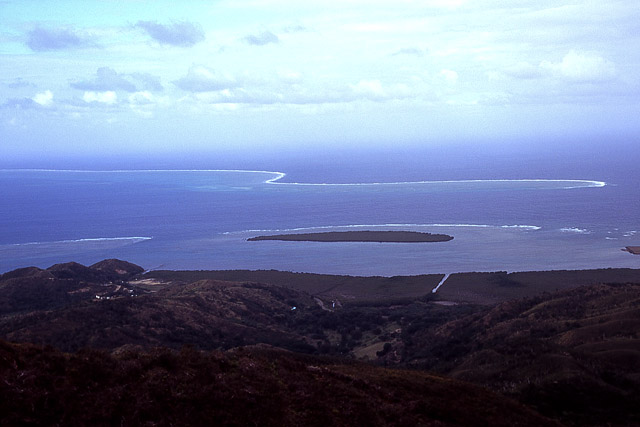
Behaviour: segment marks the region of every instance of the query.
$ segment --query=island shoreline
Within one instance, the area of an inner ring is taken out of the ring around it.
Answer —
[[[408,231],[381,231],[359,230],[357,231],[333,232],[303,233],[269,235],[264,235],[248,238],[247,241],[260,241],[273,240],[277,241],[318,242],[329,242],[333,243],[342,242],[388,243],[421,243],[444,242],[452,240],[453,236],[442,234]]]

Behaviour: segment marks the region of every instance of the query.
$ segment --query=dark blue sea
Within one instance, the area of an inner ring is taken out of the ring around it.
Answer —
[[[130,169],[108,168],[2,169],[0,175],[0,272],[27,266],[45,267],[68,260],[88,264],[107,258],[121,258],[150,269],[273,269],[306,272],[365,275],[394,275],[472,271],[513,271],[615,267],[640,268],[640,257],[620,250],[629,245],[640,245],[640,175],[635,166],[640,156],[626,148],[609,153],[601,146],[596,151],[573,154],[568,150],[556,156],[553,152],[458,152],[439,157],[432,151],[418,151],[401,156],[381,152],[367,157],[351,152],[302,159],[266,160],[263,169],[257,160],[247,167],[185,167]],[[342,243],[247,241],[249,237],[266,234],[352,230],[409,230],[451,234],[453,241],[437,243]]]

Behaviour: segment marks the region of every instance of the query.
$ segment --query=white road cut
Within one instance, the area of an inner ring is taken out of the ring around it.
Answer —
[[[432,293],[436,293],[438,290],[444,283],[449,277],[450,275],[450,273],[448,273],[444,275],[444,276],[438,284],[432,291]]]

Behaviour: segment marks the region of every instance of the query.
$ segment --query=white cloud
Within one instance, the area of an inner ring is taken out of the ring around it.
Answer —
[[[468,1],[464,0],[432,0],[425,2],[428,6],[436,8],[454,9],[463,6]]]
[[[200,92],[217,91],[230,88],[237,86],[235,79],[227,75],[219,73],[205,66],[199,65],[192,65],[189,69],[187,75],[173,82],[175,85],[184,90],[194,92]]]
[[[280,118],[303,111],[330,111],[339,123],[325,122],[339,130],[350,114],[386,109],[417,123],[431,123],[436,119],[417,113],[425,108],[453,115],[447,105],[503,105],[512,111],[560,105],[596,107],[613,111],[622,103],[636,105],[640,91],[640,75],[634,72],[640,64],[637,24],[640,14],[640,5],[622,0],[571,2],[511,0],[489,0],[482,2],[435,0],[351,0],[308,3],[294,8],[283,0],[221,1],[212,6],[160,8],[156,11],[122,5],[117,17],[58,9],[49,20],[42,19],[47,12],[34,16],[24,2],[15,2],[24,13],[6,17],[16,31],[14,42],[0,37],[3,52],[0,115],[50,116],[55,107],[56,117],[101,117],[106,112],[121,119],[138,114],[159,120],[192,109],[206,114],[233,110],[237,124],[243,122],[245,112],[260,111],[274,129],[282,124]],[[488,110],[477,108],[474,119],[481,123]],[[34,28],[62,28],[67,30],[28,31]],[[103,2],[88,0],[93,6]]]
[[[48,106],[52,104],[53,100],[53,94],[50,90],[46,90],[46,91],[41,93],[37,93],[32,99],[33,101],[42,106]]]
[[[69,85],[74,88],[82,90],[95,91],[105,91],[122,90],[130,92],[134,92],[136,90],[136,86],[120,74],[117,73],[114,69],[107,67],[101,67],[97,69],[96,78],[92,80],[73,82]]]
[[[364,97],[374,99],[382,99],[386,97],[386,93],[383,88],[381,82],[378,80],[362,80],[355,85],[352,85],[352,88],[355,93]]]
[[[154,111],[156,111],[157,107],[163,103],[163,98],[158,98],[148,91],[140,91],[129,95],[128,100],[129,106],[132,111],[139,116],[144,118],[149,119],[154,117]]]
[[[354,85],[350,85],[353,96],[344,95],[343,101],[353,101],[359,99],[367,99],[375,101],[384,101],[396,99],[404,99],[410,97],[412,94],[415,95],[406,84],[398,83],[396,84],[384,85],[378,80],[362,80]]]
[[[542,73],[540,67],[529,63],[530,62],[522,61],[514,65],[508,67],[504,69],[504,73],[512,77],[522,79],[534,79],[542,76]]]
[[[128,96],[128,100],[130,104],[141,105],[153,104],[154,100],[153,94],[148,91],[139,91],[141,92],[136,92]]]
[[[554,63],[547,61],[543,61],[540,65],[541,68],[558,75],[569,80],[584,82],[599,82],[613,79],[616,75],[615,65],[611,62],[595,54],[589,53],[581,53],[574,51],[570,51],[563,59],[560,63]]]
[[[455,71],[447,69],[442,69],[439,74],[439,75],[443,77],[448,84],[456,84],[458,79],[458,73]]]
[[[288,70],[281,70],[277,72],[279,79],[283,82],[287,83],[292,84],[300,83],[302,79],[302,76],[300,72]]]
[[[422,57],[424,56],[429,52],[425,49],[414,47],[408,47],[406,48],[402,48],[397,50],[390,54],[390,56],[401,56],[406,55],[411,56]]]
[[[244,39],[246,43],[257,46],[262,46],[273,43],[278,43],[279,41],[278,36],[269,31],[265,31],[258,34],[247,35]]]
[[[111,105],[117,103],[117,95],[114,91],[96,92],[90,91],[86,91],[88,92],[84,92],[83,100],[88,103],[96,102]]]

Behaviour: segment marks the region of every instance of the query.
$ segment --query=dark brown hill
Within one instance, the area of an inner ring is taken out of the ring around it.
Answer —
[[[414,327],[411,334],[404,334],[404,362],[482,385],[516,398],[551,417],[557,417],[570,424],[583,425],[640,425],[640,304],[640,285],[632,284],[590,286],[509,302],[430,328],[419,329]]]
[[[265,343],[292,350],[307,352],[315,352],[315,347],[308,344],[305,335],[295,326],[296,319],[303,314],[323,311],[308,294],[285,288],[267,285],[213,281],[200,281],[192,284],[174,286],[152,294],[96,299],[92,297],[53,311],[36,311],[18,316],[0,318],[0,336],[12,341],[52,345],[66,351],[73,351],[85,347],[112,349],[127,345],[136,345],[145,347],[164,346],[179,348],[184,345],[193,345],[203,349],[230,348],[248,344]]]
[[[70,262],[53,265],[46,270],[51,273],[55,277],[59,279],[75,279],[73,280],[96,283],[106,280],[106,275],[99,271],[75,262]]]
[[[25,267],[8,272],[0,275],[0,282],[9,280],[10,279],[17,279],[29,277],[34,278],[39,278],[44,279],[53,278],[54,276],[49,272],[36,267]]]
[[[32,268],[10,272],[0,277],[0,338],[26,343],[47,344],[71,352],[88,346],[124,355],[130,349],[149,351],[157,345],[179,349],[188,344],[200,349],[231,349],[260,343],[301,353],[328,354],[367,358],[377,363],[427,370],[467,381],[513,398],[545,415],[571,425],[640,425],[640,285],[631,283],[576,287],[577,282],[628,276],[635,279],[638,270],[598,270],[578,272],[474,273],[459,275],[456,287],[465,286],[480,296],[484,286],[489,293],[498,290],[491,298],[505,299],[506,295],[548,290],[563,286],[571,289],[485,306],[465,304],[442,305],[424,285],[443,276],[352,277],[266,271],[248,272],[158,272],[138,276],[133,267],[130,272],[135,280],[106,281],[105,274],[128,266],[110,260],[102,265],[107,271],[75,264],[60,264],[48,271]],[[343,295],[360,296],[334,305],[332,289]],[[124,360],[100,355],[108,369]],[[301,388],[309,400],[322,396]],[[408,387],[416,386],[401,375],[398,380]],[[418,406],[419,399],[397,392]],[[302,289],[324,290],[313,296]],[[267,278],[269,284],[245,280]],[[101,282],[87,281],[97,273]],[[378,295],[367,301],[367,290]],[[249,394],[256,401],[261,394]],[[288,395],[280,403],[293,399]]]
[[[134,264],[124,261],[116,259],[107,259],[93,264],[88,268],[99,271],[105,274],[113,280],[127,280],[144,272],[143,268]]]
[[[142,269],[132,264],[115,260],[108,260],[106,264],[98,263],[98,267],[88,267],[73,262],[69,263],[57,264],[45,270],[34,267],[28,267],[8,272],[0,276],[0,318],[4,316],[34,312],[45,310],[59,309],[99,298],[110,298],[118,296],[129,296],[137,293],[133,287],[129,287],[121,280],[132,276]],[[116,271],[122,269],[126,274],[120,274]],[[110,270],[110,265],[116,269]]]
[[[52,276],[45,277],[33,276],[13,278],[0,281],[0,316],[14,315],[20,313],[27,313],[58,308],[86,299],[82,292],[84,285],[66,280],[57,279]]]
[[[257,348],[246,348],[224,353],[204,353],[186,349],[179,352],[158,349],[148,353],[130,351],[115,355],[93,350],[70,354],[30,345],[13,345],[0,341],[0,425],[66,425],[70,426],[103,425],[136,426],[140,425],[317,426],[552,426],[558,425],[527,408],[498,394],[461,382],[420,372],[393,370],[357,363],[297,355],[293,353]]]
[[[459,302],[490,305],[505,301],[526,297],[531,297],[539,295],[545,292],[554,292],[586,285],[594,285],[604,283],[633,283],[640,284],[640,269],[618,268],[608,268],[604,269],[514,272],[510,273],[505,272],[459,273],[452,274],[438,291],[438,295],[441,299]]]
[[[108,281],[127,280],[144,272],[143,268],[134,264],[125,261],[114,259],[107,259],[94,264],[88,267],[78,263],[72,262],[57,264],[50,267],[46,270],[58,279],[71,279],[91,283],[99,283]]]

